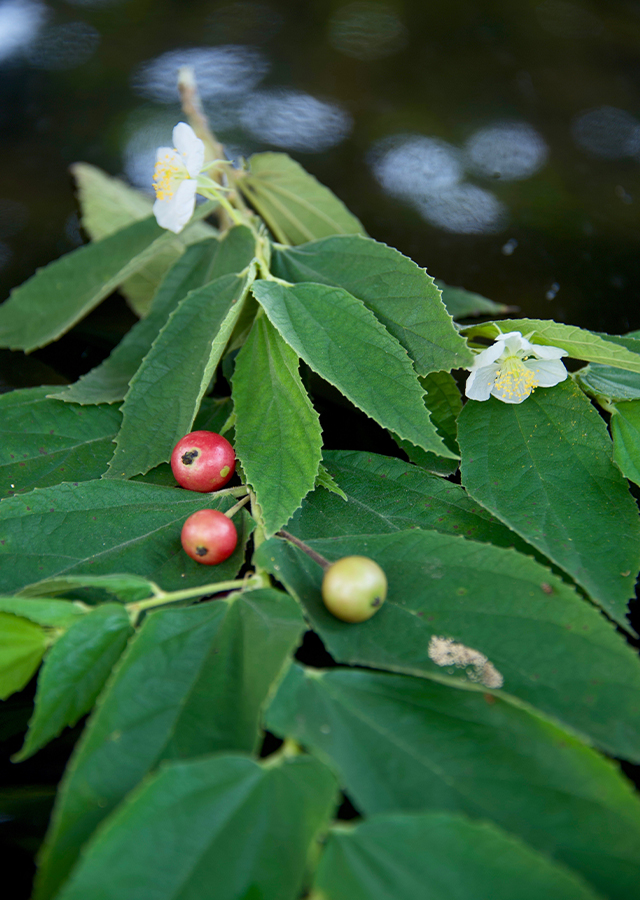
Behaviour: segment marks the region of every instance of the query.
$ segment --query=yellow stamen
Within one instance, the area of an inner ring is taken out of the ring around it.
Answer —
[[[500,369],[498,370],[494,384],[494,388],[501,392],[504,397],[519,402],[527,398],[538,385],[536,374],[525,366],[520,358],[516,356],[511,356],[501,361]]]
[[[153,186],[158,200],[170,200],[178,186],[184,179],[189,177],[188,173],[185,167],[176,163],[175,159],[168,154],[163,158],[158,160],[155,165],[153,180]]]

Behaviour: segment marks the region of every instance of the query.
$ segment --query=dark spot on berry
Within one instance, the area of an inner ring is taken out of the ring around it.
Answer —
[[[381,597],[377,597],[372,601],[371,606],[374,608],[379,607],[381,603]]]
[[[203,546],[199,546],[195,548],[195,550],[196,554],[201,557],[205,556],[208,552],[208,548],[207,548]]]
[[[181,462],[186,466],[192,465],[194,461],[199,455],[199,450],[191,450],[184,453],[181,458]]]

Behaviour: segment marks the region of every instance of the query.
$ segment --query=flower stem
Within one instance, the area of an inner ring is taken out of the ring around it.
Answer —
[[[325,570],[332,564],[329,561],[295,536],[281,529],[280,531],[276,532],[276,536],[280,537],[295,545]]]
[[[262,577],[251,574],[242,579],[223,581],[195,588],[184,589],[179,591],[169,592],[160,591],[155,596],[145,600],[129,603],[126,607],[133,625],[137,624],[141,612],[180,601],[220,593],[232,591],[236,589],[251,590],[264,586]]]
[[[249,502],[251,496],[247,493],[243,498],[227,511],[224,514],[230,519],[245,505]]]

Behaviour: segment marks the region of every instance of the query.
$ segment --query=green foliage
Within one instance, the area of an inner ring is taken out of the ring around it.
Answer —
[[[343,288],[363,302],[406,350],[413,361],[417,372],[422,375],[439,370],[447,370],[469,364],[473,360],[464,340],[459,336],[440,300],[440,293],[428,273],[393,248],[359,235],[330,237],[298,248],[277,249],[273,259],[273,273],[288,281],[298,283],[310,282]]]
[[[473,900],[480,896],[490,896],[496,900],[538,900],[543,897],[553,900],[594,900],[598,896],[574,875],[503,831],[487,823],[477,824],[460,815],[443,813],[424,813],[416,815],[389,814],[372,817],[353,829],[334,829],[329,836],[317,876],[316,884],[321,896],[329,900],[412,900],[419,896],[425,900]]]
[[[248,171],[238,179],[238,187],[268,225],[278,242],[296,245],[334,234],[364,234],[363,227],[338,198],[285,153],[259,153],[251,157]]]
[[[640,374],[640,341],[620,339],[615,336],[602,335],[572,326],[546,320],[522,319],[508,321],[508,328],[503,328],[507,323],[489,323],[469,327],[464,330],[467,336],[473,338],[479,336],[492,338],[501,331],[518,330],[533,343],[563,348],[572,357]]]
[[[59,338],[106,297],[131,274],[136,272],[166,246],[170,239],[156,223],[154,218],[148,218],[133,224],[106,237],[102,240],[79,248],[37,271],[35,275],[12,293],[9,299],[0,308],[0,346],[29,352]]]
[[[640,341],[528,318],[456,327],[452,319],[504,314],[510,308],[438,281],[396,250],[369,238],[341,201],[284,154],[264,153],[239,168],[217,167],[188,227],[177,236],[156,226],[147,197],[88,165],[75,166],[85,231],[93,241],[34,274],[0,309],[0,346],[32,350],[60,337],[118,286],[142,316],[103,362],[70,386],[16,391],[0,396],[0,697],[22,690],[40,668],[33,707],[27,691],[0,709],[0,735],[25,739],[14,760],[47,759],[49,741],[76,739],[67,729],[89,714],[58,790],[50,827],[40,853],[34,900],[178,900],[389,900],[493,897],[562,900],[629,900],[640,885],[640,800],[608,755],[640,763],[640,662],[623,630],[640,565],[640,519],[627,479],[640,486]],[[514,331],[589,363],[569,378],[516,404],[463,400],[463,370],[498,332]],[[368,556],[383,567],[389,587],[385,605],[364,624],[347,624],[328,613],[319,591],[326,566],[345,555]],[[178,488],[167,461],[176,442],[193,428],[225,433],[237,452],[236,476],[223,491],[205,495]],[[235,554],[218,566],[201,565],[183,553],[179,534],[188,515],[207,507],[233,516],[239,539]],[[219,231],[201,221],[220,205]],[[345,797],[361,819],[345,826]],[[13,816],[20,803],[10,797],[1,812]]]
[[[230,755],[167,765],[112,816],[88,847],[74,875],[57,896],[62,900],[80,900],[90,895],[100,883],[104,900],[138,900],[142,893],[152,891],[155,898],[170,900],[179,890],[183,896],[214,896],[220,900],[257,897],[267,900],[286,900],[299,894],[311,841],[328,820],[334,805],[335,784],[329,771],[311,757],[280,760],[262,766],[242,756]],[[279,810],[287,808],[288,818],[282,822]],[[238,837],[246,836],[243,848],[238,847]]]
[[[363,303],[343,289],[310,283],[288,286],[274,282],[260,281],[253,286],[253,292],[272,323],[285,340],[310,367],[378,423],[420,447],[446,457],[452,456],[437,434],[422,400],[422,390],[406,352]]]
[[[475,691],[455,690],[425,679],[352,670],[306,671],[292,667],[267,715],[268,724],[278,733],[293,736],[333,767],[361,814],[442,810],[488,820],[518,836],[545,855],[572,867],[609,896],[628,899],[640,877],[640,803],[625,780],[610,763],[546,720],[501,699]],[[579,827],[567,829],[569,819]],[[496,767],[504,774],[495,778]]]
[[[63,481],[78,482],[99,478],[105,470],[113,452],[112,442],[120,427],[121,417],[117,409],[106,406],[93,406],[86,409],[63,404],[59,400],[47,399],[49,388],[41,387],[14,391],[0,396],[0,498],[33,489],[55,485]]]
[[[456,320],[484,315],[499,315],[509,312],[511,308],[488,299],[477,293],[468,291],[462,288],[449,286],[440,280],[436,280],[435,284],[441,293],[442,301],[450,315]]]
[[[131,481],[95,480],[83,483],[82,490],[65,483],[3,500],[0,506],[0,564],[3,569],[4,590],[17,592],[44,579],[72,575],[103,575],[126,572],[152,579],[168,591],[233,577],[241,568],[248,532],[239,524],[239,546],[232,556],[212,572],[193,562],[181,550],[179,534],[183,523],[189,515],[201,508],[229,509],[234,500],[226,495],[215,497]]]
[[[59,734],[65,726],[73,726],[85,713],[89,712],[133,630],[126,610],[120,605],[104,604],[77,620],[56,642],[48,653],[39,674],[34,713],[31,719],[23,747],[14,759],[20,761],[26,759]]]
[[[37,624],[27,619],[0,611],[0,700],[4,700],[15,692],[21,690],[29,681],[38,668],[48,644],[46,632]]]
[[[435,678],[450,677],[460,684],[503,690],[565,723],[602,748],[628,759],[640,760],[640,724],[636,712],[640,704],[640,669],[636,655],[614,628],[594,609],[585,604],[575,592],[538,563],[513,551],[417,528],[386,534],[364,534],[309,541],[308,545],[330,561],[355,553],[372,557],[385,571],[389,585],[386,603],[372,619],[357,628],[336,620],[324,607],[320,591],[322,568],[305,554],[275,538],[260,546],[256,559],[271,572],[297,597],[330,654],[337,662],[391,670]]]
[[[78,746],[54,812],[53,823],[41,858],[36,898],[52,897],[70,870],[80,850],[96,828],[147,772],[154,770],[163,759],[184,759],[218,751],[253,751],[256,741],[260,708],[300,634],[302,621],[290,597],[268,589],[194,608],[162,610],[149,615],[121,661]]]
[[[616,403],[610,424],[613,441],[613,451],[614,461],[624,476],[636,484],[640,484],[640,404],[637,399],[624,402]]]
[[[612,446],[605,424],[582,392],[570,380],[549,389],[538,391],[523,404],[508,405],[491,398],[487,403],[468,403],[459,417],[459,439],[462,452],[462,482],[474,498],[575,579],[618,623],[627,628],[626,610],[640,566],[640,532],[637,508],[626,483],[613,463]],[[501,435],[500,452],[496,452],[493,434]]]
[[[321,456],[322,439],[318,416],[313,408],[298,373],[299,359],[295,351],[288,346],[265,316],[260,316],[255,322],[248,338],[237,358],[233,380],[233,400],[237,419],[235,447],[248,481],[255,492],[268,534],[272,534],[285,524],[314,486]]]
[[[254,274],[251,270],[247,276],[226,275],[187,295],[173,311],[132,380],[122,408],[123,424],[116,440],[116,450],[109,465],[109,477],[124,478],[145,472],[162,462],[169,462],[173,447],[182,436],[190,432],[202,398],[212,378],[243,307]]]
[[[141,219],[148,218],[152,213],[152,203],[149,197],[130,187],[119,179],[110,176],[95,167],[85,163],[77,163],[70,167],[78,188],[82,227],[93,241],[99,240]],[[145,263],[137,273],[128,277],[120,287],[135,312],[142,316],[146,315],[155,293],[165,273],[183,253],[186,245],[213,235],[215,230],[207,223],[199,222],[180,235],[173,235],[164,248]]]

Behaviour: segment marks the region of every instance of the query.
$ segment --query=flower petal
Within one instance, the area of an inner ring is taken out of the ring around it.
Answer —
[[[500,343],[497,342],[476,355],[470,368],[471,372],[476,371],[492,364],[501,356],[504,351],[504,346]]]
[[[196,178],[203,166],[205,151],[204,143],[198,138],[193,130],[188,124],[181,122],[173,128],[173,137],[174,145],[181,155],[183,164],[186,168],[191,178]]]
[[[156,200],[153,207],[153,211],[157,221],[160,226],[177,234],[182,231],[191,218],[195,207],[196,181],[192,179],[185,179],[178,187],[170,200]]]
[[[528,359],[530,360],[523,361],[523,365],[535,375],[538,387],[551,387],[567,379],[568,373],[563,363],[559,359],[543,360]]]
[[[497,364],[491,364],[478,369],[472,370],[467,380],[465,388],[465,394],[469,399],[473,399],[479,401],[485,401],[489,399],[499,367]]]
[[[515,355],[522,356],[529,352],[532,346],[527,339],[522,336],[520,332],[511,332],[496,339],[501,341],[505,349],[505,355]]]
[[[565,356],[568,356],[568,352],[558,347],[533,344],[531,346],[531,352],[539,359],[558,359]]]

